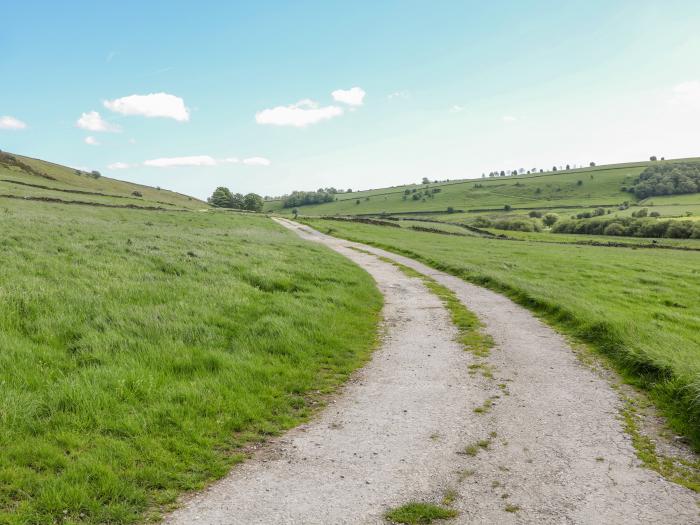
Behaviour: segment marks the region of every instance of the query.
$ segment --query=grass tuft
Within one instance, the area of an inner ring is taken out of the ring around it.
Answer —
[[[429,524],[436,520],[449,519],[457,516],[458,512],[452,509],[428,503],[415,502],[411,502],[395,509],[393,509],[386,513],[385,518],[394,523],[413,525],[418,525]]]

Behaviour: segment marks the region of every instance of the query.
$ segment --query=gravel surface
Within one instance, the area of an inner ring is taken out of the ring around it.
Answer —
[[[461,515],[449,523],[700,524],[696,494],[641,466],[619,420],[620,398],[604,379],[580,363],[565,340],[526,310],[502,296],[393,253],[323,235],[307,227],[280,218],[279,223],[350,258],[371,273],[385,297],[382,345],[319,417],[272,442],[253,458],[236,468],[226,478],[185,502],[184,506],[166,519],[167,524],[387,524],[382,515],[389,509],[413,500],[438,503],[449,489],[457,495],[452,505]],[[351,245],[392,259],[431,277],[454,291],[463,303],[480,317],[497,345],[486,360],[493,370],[493,379],[467,372],[469,365],[478,362],[455,342],[456,330],[440,301],[417,279],[407,277],[392,265],[352,249]],[[489,398],[493,404],[484,414],[473,412]],[[475,456],[464,453],[468,446],[482,440]]]

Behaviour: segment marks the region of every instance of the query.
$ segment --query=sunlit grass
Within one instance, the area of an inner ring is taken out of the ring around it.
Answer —
[[[83,523],[135,523],[185,490],[201,487],[209,480],[223,475],[242,455],[240,446],[287,429],[304,419],[319,396],[333,388],[366,359],[372,349],[381,297],[369,276],[346,259],[318,245],[304,242],[266,218],[220,213],[172,213],[104,209],[0,199],[0,523],[14,524]]]

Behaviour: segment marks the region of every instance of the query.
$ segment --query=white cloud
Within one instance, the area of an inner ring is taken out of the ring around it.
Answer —
[[[26,123],[14,117],[10,116],[0,116],[0,129],[18,130],[23,129],[27,127]]]
[[[387,97],[388,100],[401,99],[407,100],[410,96],[409,92],[405,90],[401,90],[403,91],[397,91],[389,94]]]
[[[516,117],[508,115],[502,117],[502,121],[505,122],[514,122],[518,119]]]
[[[450,112],[452,113],[456,113],[461,112],[465,110],[465,107],[460,105],[456,105],[456,104],[450,108]]]
[[[92,136],[87,136],[86,138],[85,136],[84,142],[89,145],[96,146],[100,145],[99,141],[94,137]]]
[[[673,89],[673,95],[670,101],[675,105],[689,106],[696,109],[700,109],[700,81],[696,80],[679,83]]]
[[[254,166],[268,166],[272,163],[269,159],[262,157],[251,157],[243,160],[243,163],[247,165]]]
[[[332,92],[331,94],[334,100],[338,102],[344,103],[351,106],[359,106],[363,105],[363,100],[366,94],[366,93],[362,88],[358,87],[353,87],[352,89],[346,90],[339,89]]]
[[[239,163],[240,161],[240,159],[236,157],[229,157],[221,160],[223,161],[221,162],[228,163]]]
[[[128,164],[123,162],[114,162],[116,163],[112,163],[107,166],[108,169],[113,170],[127,169],[131,167],[132,166]]]
[[[332,106],[318,107],[317,103],[309,99],[305,99],[288,106],[279,106],[269,109],[265,109],[257,113],[255,117],[257,123],[281,126],[303,127],[343,115],[343,109],[336,106]]]
[[[76,122],[76,126],[89,131],[100,132],[115,132],[120,131],[119,127],[104,120],[97,111],[91,111],[86,113],[82,113],[80,118]]]
[[[183,99],[174,95],[160,92],[144,95],[132,95],[112,100],[108,100],[104,101],[104,106],[110,110],[125,115],[140,115],[148,117],[158,117],[171,118],[177,121],[184,122],[189,120],[190,114],[189,110],[185,105]]]
[[[168,158],[162,158],[147,160],[143,163],[145,166],[162,168],[171,167],[181,167],[204,166],[217,166],[217,161],[209,155],[200,155],[198,156],[172,157]]]

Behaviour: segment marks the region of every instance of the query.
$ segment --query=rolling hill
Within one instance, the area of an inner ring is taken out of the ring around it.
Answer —
[[[311,216],[322,215],[425,214],[445,214],[450,207],[453,213],[477,213],[502,211],[506,205],[515,210],[572,210],[603,206],[615,206],[627,201],[633,203],[638,200],[630,193],[623,191],[645,168],[656,162],[647,161],[532,174],[515,176],[484,178],[409,185],[338,194],[334,202],[296,207],[300,214]],[[697,206],[700,212],[700,194],[646,199],[658,206],[665,204],[676,206],[681,203],[685,208]],[[292,214],[292,208],[284,208],[281,200],[266,201],[265,212]],[[698,159],[676,159],[657,162],[671,163]]]
[[[199,209],[210,205],[198,199],[171,191],[118,180],[102,176],[94,172],[90,173],[45,161],[0,151],[0,195],[6,198],[16,197],[31,200],[72,204],[80,204],[84,203],[112,207],[177,209]]]

